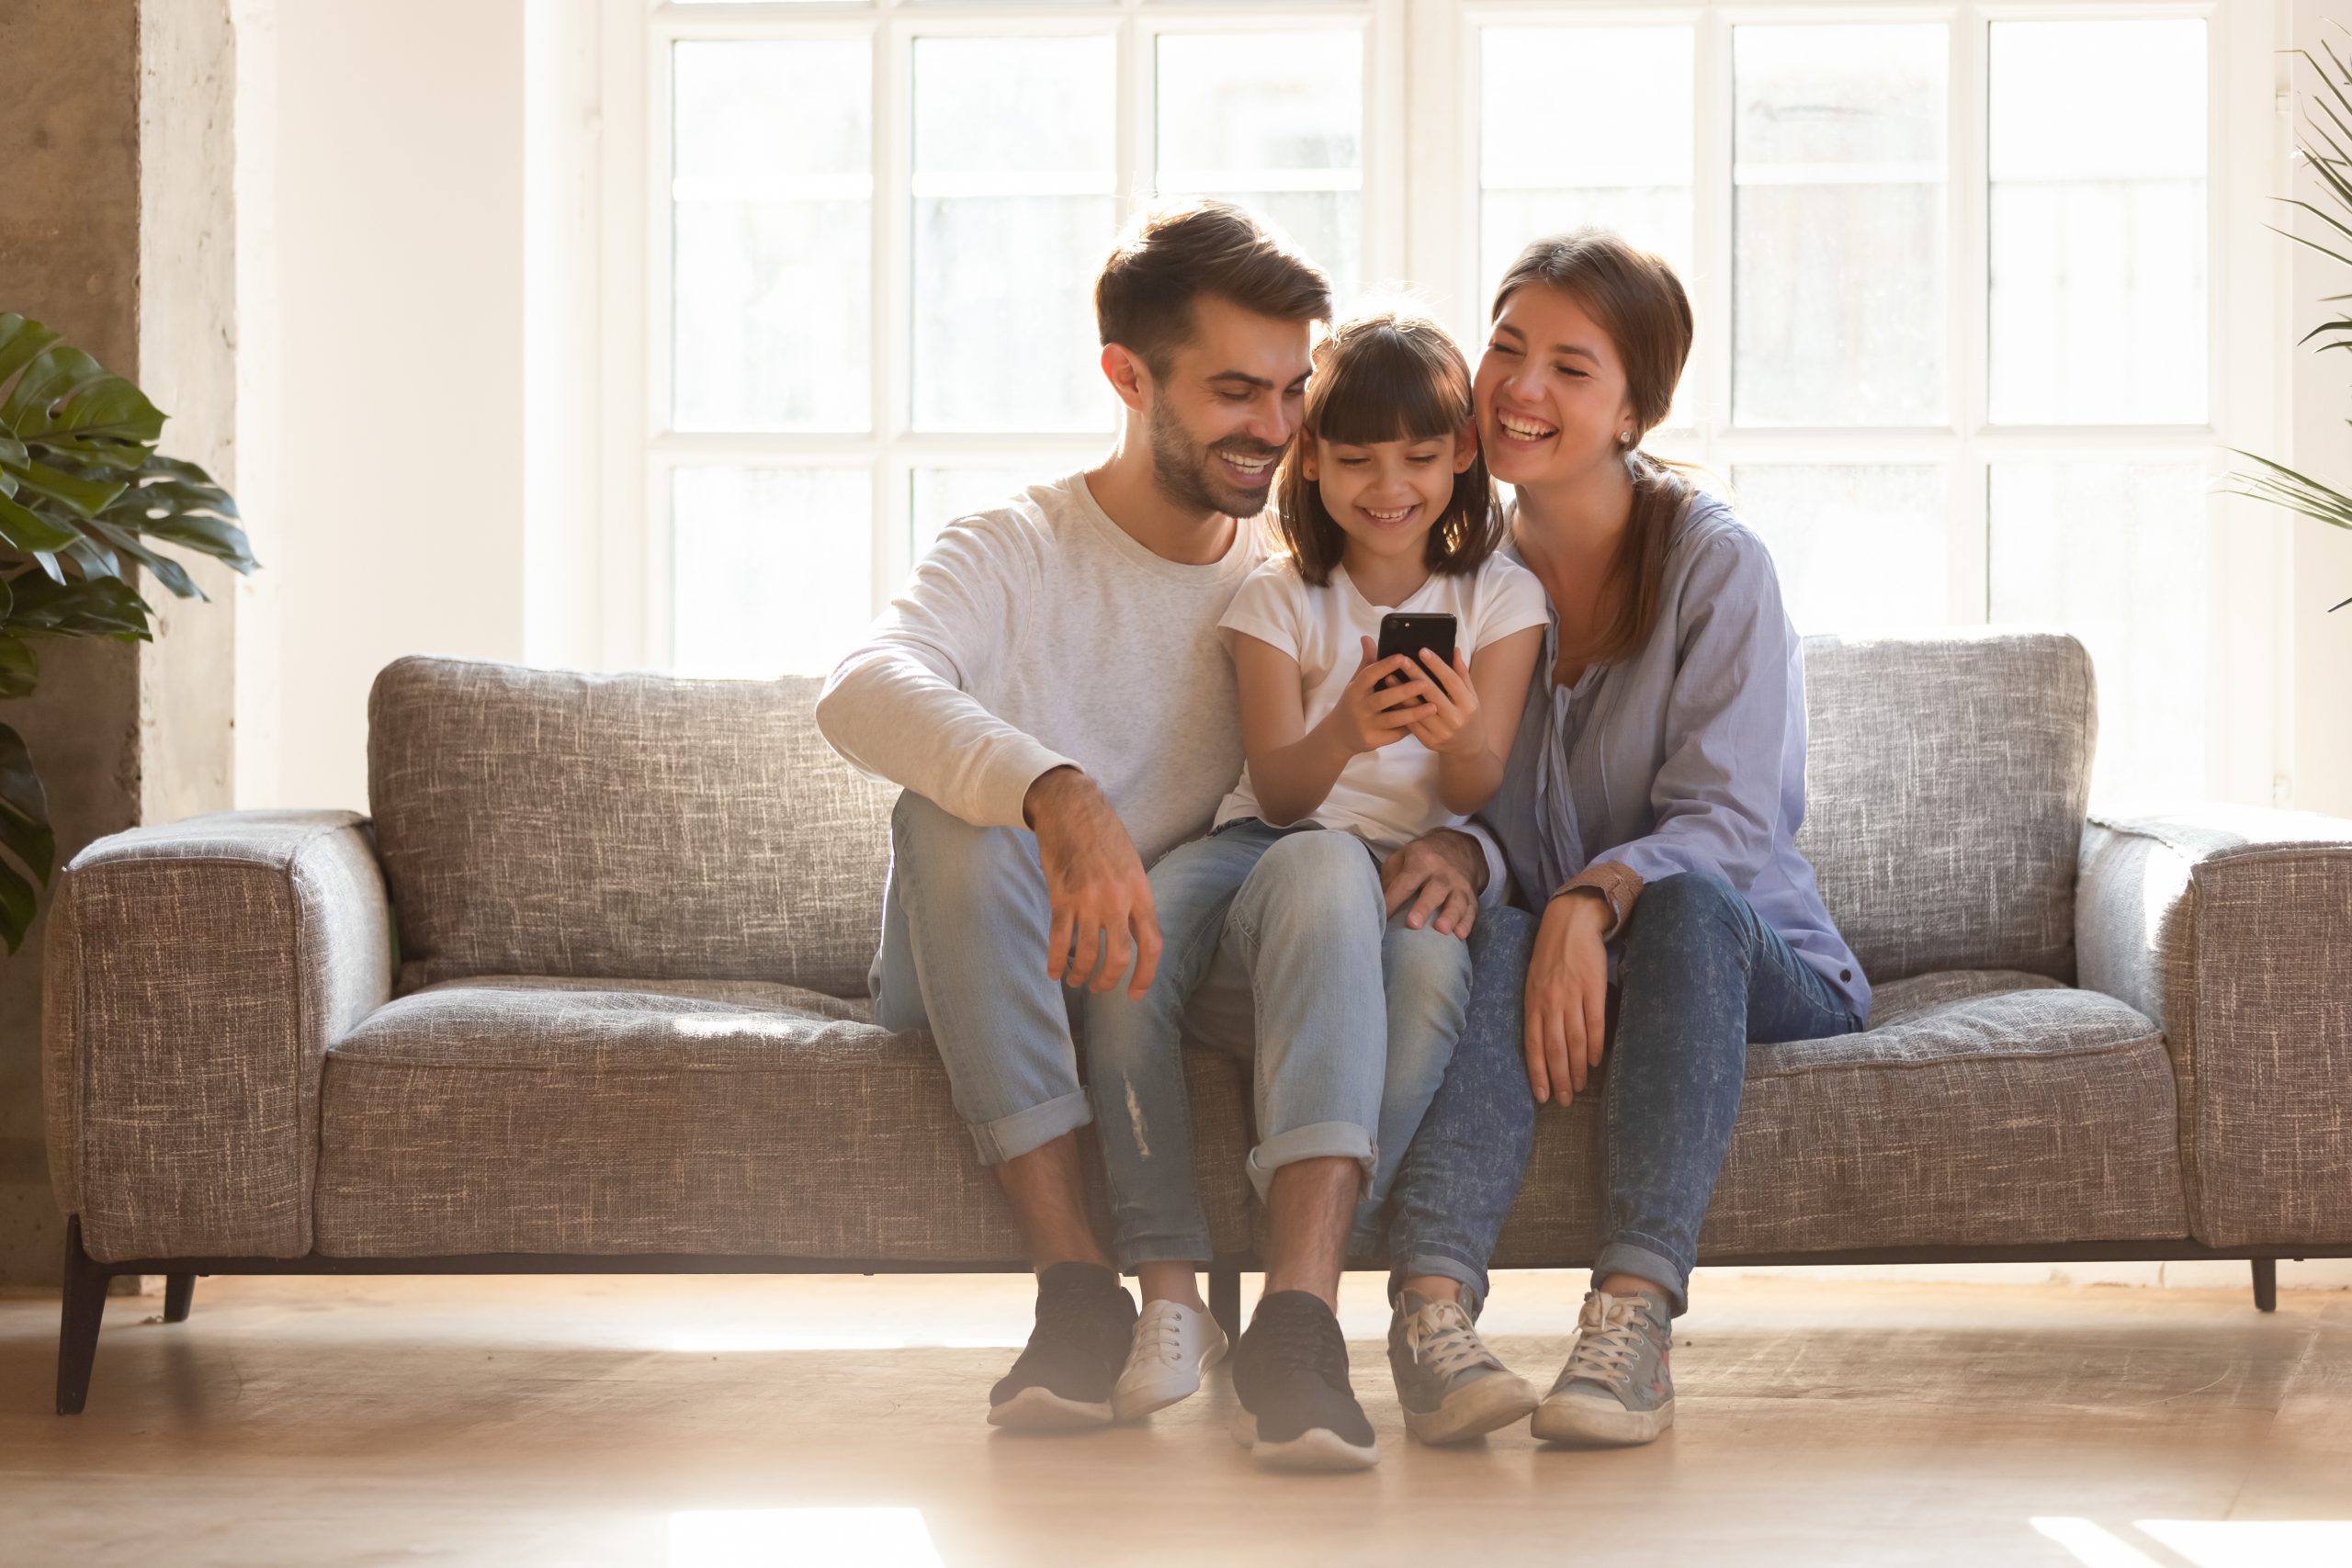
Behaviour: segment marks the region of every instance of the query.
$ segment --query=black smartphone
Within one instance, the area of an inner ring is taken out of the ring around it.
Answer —
[[[1433,650],[1449,665],[1454,660],[1458,621],[1452,613],[1390,613],[1383,615],[1377,649],[1377,660],[1383,660],[1397,655],[1414,656],[1416,664],[1426,670],[1419,656],[1423,649]],[[1402,682],[1407,677],[1397,672],[1377,683],[1381,689]]]

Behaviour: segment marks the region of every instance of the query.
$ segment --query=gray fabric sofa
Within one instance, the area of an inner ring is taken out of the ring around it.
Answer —
[[[872,1024],[863,986],[876,936],[892,792],[837,761],[812,727],[815,682],[717,682],[406,658],[383,671],[370,698],[370,820],[335,810],[229,813],[112,836],[74,857],[56,890],[46,953],[46,1136],[69,1236],[59,1408],[82,1405],[108,1275],[167,1275],[167,1318],[186,1316],[193,1276],[204,1272],[1019,1269],[1020,1236],[957,1118],[930,1043]],[[2086,818],[2096,722],[2090,660],[2063,636],[1807,643],[1811,812],[1803,839],[1830,907],[1878,987],[1872,1027],[1845,1038],[1755,1047],[1737,1130],[1702,1238],[1708,1261],[2252,1258],[2263,1305],[2273,1258],[2352,1252],[2352,821],[2212,809],[2135,822]],[[1498,1266],[1567,1266],[1588,1260],[1598,1231],[1598,1116],[1592,1096],[1546,1114]],[[1247,1084],[1230,1061],[1187,1053],[1224,1315],[1257,1235],[1246,1179]]]

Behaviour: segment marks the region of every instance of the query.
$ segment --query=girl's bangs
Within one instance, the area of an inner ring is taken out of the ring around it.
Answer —
[[[1310,386],[1308,424],[1319,440],[1351,446],[1453,437],[1472,417],[1466,372],[1441,345],[1420,343],[1391,329],[1338,344]]]

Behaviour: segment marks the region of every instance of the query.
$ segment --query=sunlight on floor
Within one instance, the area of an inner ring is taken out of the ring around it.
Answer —
[[[668,1568],[767,1568],[786,1563],[809,1568],[944,1568],[920,1509],[910,1507],[844,1507],[688,1511],[670,1515]]]
[[[2029,1521],[2036,1531],[2064,1548],[2088,1568],[2167,1568],[2175,1557],[2199,1568],[2293,1568],[2352,1562],[2352,1521],[2259,1520],[2213,1521],[2144,1519],[2132,1527],[2168,1551],[2162,1559],[2139,1549],[2091,1519],[2052,1516]]]

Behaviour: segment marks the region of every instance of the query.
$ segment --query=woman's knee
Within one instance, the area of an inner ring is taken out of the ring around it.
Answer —
[[[1674,874],[1645,885],[1638,896],[1625,932],[1628,944],[1666,936],[1682,940],[1713,938],[1744,940],[1755,917],[1746,897],[1719,875],[1702,871]]]

